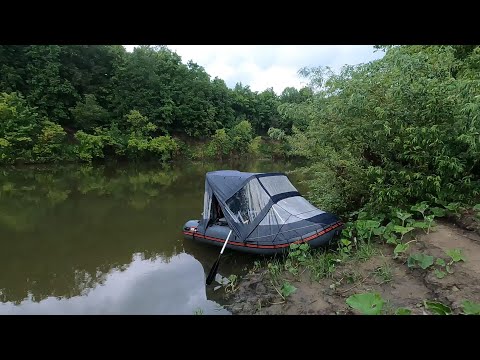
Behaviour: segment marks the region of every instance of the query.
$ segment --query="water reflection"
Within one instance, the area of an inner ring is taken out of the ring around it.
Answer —
[[[219,248],[191,242],[182,238],[181,228],[185,221],[198,218],[202,210],[205,172],[220,169],[236,169],[246,171],[286,171],[294,167],[292,163],[273,164],[267,161],[248,162],[239,163],[183,163],[164,168],[154,165],[130,166],[42,166],[19,168],[3,168],[0,172],[0,302],[0,313],[108,313],[112,312],[131,313],[192,313],[188,299],[200,299],[205,295],[204,278],[218,255]],[[240,274],[252,258],[246,255],[226,252],[219,271],[223,275]],[[207,297],[221,303],[221,296],[208,288]],[[198,306],[214,306],[208,302]]]
[[[198,311],[204,314],[229,314],[229,312],[213,301],[207,300],[202,265],[190,255],[183,253],[170,258],[169,264],[160,258],[144,260],[138,255],[134,256],[132,261],[126,269],[119,270],[115,269],[106,274],[102,285],[83,289],[82,294],[68,298],[56,298],[52,296],[37,302],[30,296],[19,304],[8,302],[0,304],[0,313],[9,314],[180,314],[191,315]]]

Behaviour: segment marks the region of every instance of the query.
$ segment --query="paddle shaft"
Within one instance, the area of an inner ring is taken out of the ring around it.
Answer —
[[[220,260],[221,257],[223,253],[227,243],[231,235],[232,231],[231,229],[222,248],[218,258],[212,267],[210,272],[207,278],[206,283],[208,285],[210,285],[214,278],[217,272]]]
[[[220,255],[223,254],[225,248],[230,236],[232,232],[232,231],[231,229],[227,237],[226,241],[225,241],[220,253]]]

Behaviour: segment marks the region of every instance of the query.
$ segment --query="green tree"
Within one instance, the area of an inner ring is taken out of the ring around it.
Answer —
[[[233,148],[232,140],[225,130],[226,129],[217,129],[210,142],[207,149],[207,155],[211,157],[225,158],[227,156],[232,152]]]
[[[69,80],[62,76],[62,66],[60,61],[61,51],[61,46],[55,45],[45,46],[39,45],[37,46],[30,46],[26,51],[27,64],[26,67],[26,82],[29,87],[27,95],[27,99],[30,105],[37,107],[40,114],[53,119],[61,124],[68,124],[69,114],[68,108],[74,106],[79,97],[79,95]]]
[[[63,154],[65,143],[65,133],[61,127],[38,114],[34,109],[30,107],[22,96],[16,93],[0,93],[0,163],[28,162],[35,162],[54,161],[64,159]]]
[[[475,120],[480,109],[478,73],[468,71],[478,63],[476,48],[464,59],[460,61],[453,46],[397,46],[385,48],[385,56],[381,59],[357,66],[345,66],[338,75],[326,68],[303,69],[302,73],[310,78],[311,87],[317,89],[314,101],[284,108],[288,116],[302,116],[308,120],[308,128],[291,136],[291,147],[294,154],[306,156],[316,163],[311,167],[316,178],[312,183],[318,204],[328,204],[329,208],[345,210],[365,206],[374,210],[380,210],[392,205],[397,206],[423,200],[467,201],[479,195],[479,125]]]
[[[238,152],[247,151],[248,146],[253,138],[253,132],[251,123],[247,120],[243,120],[230,130],[230,136],[232,143],[233,148]]]
[[[135,48],[133,52],[127,57],[125,63],[117,71],[114,77],[115,87],[112,98],[116,116],[122,119],[132,109],[140,109],[160,131],[166,133],[171,127],[175,117],[175,103],[173,99],[173,93],[175,89],[175,83],[178,78],[178,74],[182,67],[181,59],[178,55],[163,47],[140,46]]]
[[[86,94],[85,97],[84,102],[77,102],[76,106],[70,109],[72,115],[73,125],[76,129],[80,129],[90,131],[94,128],[108,123],[110,118],[109,112],[98,104],[95,95],[90,94]]]

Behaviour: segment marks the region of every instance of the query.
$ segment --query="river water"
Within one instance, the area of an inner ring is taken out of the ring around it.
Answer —
[[[205,279],[221,248],[183,240],[182,226],[188,219],[198,219],[202,211],[205,172],[223,169],[257,172],[279,171],[286,172],[295,168],[297,163],[283,161],[279,162],[246,160],[239,163],[213,162],[203,163],[185,162],[173,164],[166,168],[158,165],[56,165],[0,169],[0,314],[230,314],[223,306],[223,288],[214,292],[214,286],[205,287]],[[222,276],[241,275],[256,257],[226,250],[218,271]],[[289,175],[292,182],[302,192],[298,176]]]

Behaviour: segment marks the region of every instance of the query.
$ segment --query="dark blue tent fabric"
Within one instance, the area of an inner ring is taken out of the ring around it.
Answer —
[[[212,189],[215,195],[220,202],[224,203],[232,196],[244,186],[246,182],[258,173],[252,173],[242,172],[234,170],[219,170],[221,171],[208,172],[206,175],[206,181]]]
[[[243,242],[246,238],[249,226],[237,223],[228,210],[226,210],[227,206],[226,202],[236,193],[244,187],[249,180],[255,177],[256,173],[250,173],[233,170],[222,170],[218,171],[208,172],[206,175],[205,185],[206,199],[212,199],[212,195],[215,196],[223,211],[226,220],[231,228]],[[209,220],[209,214],[204,214],[204,218],[199,227],[200,232],[204,232]]]
[[[198,227],[199,232],[205,233],[210,221],[212,202],[216,199],[230,228],[234,231],[238,239],[244,242],[248,240],[251,235],[251,242],[266,241],[274,243],[285,237],[282,232],[288,231],[292,233],[297,229],[304,232],[306,226],[310,227],[307,231],[311,231],[312,227],[321,228],[326,226],[325,220],[332,221],[337,219],[335,215],[327,214],[313,206],[301,196],[283,173],[250,173],[233,170],[221,170],[207,173],[205,183],[204,213],[203,218]],[[264,239],[259,241],[259,237]]]

